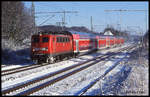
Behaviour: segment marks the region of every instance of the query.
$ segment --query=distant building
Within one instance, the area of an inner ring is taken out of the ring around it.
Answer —
[[[113,35],[113,33],[109,30],[105,32],[104,31],[104,35]]]

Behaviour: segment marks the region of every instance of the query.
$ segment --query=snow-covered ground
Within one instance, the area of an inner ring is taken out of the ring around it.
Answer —
[[[84,95],[127,95],[129,94],[125,93],[120,92],[126,90],[124,89],[129,89],[130,83],[128,82],[133,82],[129,80],[132,80],[139,79],[138,76],[143,77],[141,76],[145,75],[143,79],[144,81],[144,92],[148,90],[148,71],[147,67],[139,67],[142,65],[135,66],[137,65],[132,66],[131,64],[136,63],[131,61],[132,56],[128,62],[125,58],[123,62],[118,65],[102,80],[95,84],[92,88],[87,91]],[[33,95],[78,95],[83,88],[85,87],[95,79],[102,75],[105,72],[118,61],[126,55],[127,54],[123,54],[119,55],[114,57],[114,58],[103,61],[82,71],[59,82],[55,84],[45,88],[39,91],[34,93]],[[107,52],[117,50],[124,47],[129,45],[127,42],[124,46],[107,50],[100,50],[99,52],[88,55],[81,56],[78,58],[74,58],[67,60],[63,61],[40,68],[34,69],[30,71],[26,71],[18,74],[14,74],[6,77],[1,77],[2,81],[2,90],[28,81],[41,76],[45,75],[49,73],[55,72],[62,69],[72,65],[75,65],[82,62],[100,55],[107,53]],[[10,69],[13,68],[17,67],[22,66],[28,63],[32,64],[31,63],[26,61],[27,62],[22,65],[18,65],[6,67],[3,67],[2,70]],[[137,75],[138,69],[143,71],[144,69],[144,72],[140,73]],[[148,61],[145,62],[147,63],[143,63],[148,65]],[[148,60],[146,57],[144,60]],[[137,69],[133,68],[135,67],[139,68]],[[148,92],[144,93],[147,94]],[[136,85],[138,85],[137,82]],[[10,80],[5,80],[8,79]]]
[[[80,94],[81,91],[93,81],[97,78],[101,76],[107,72],[110,71],[110,70],[112,67],[117,65],[119,61],[123,59],[126,60],[123,58],[127,55],[126,54],[123,54],[119,55],[114,57],[116,58],[112,58],[107,60],[102,61],[99,63],[97,63],[97,64],[90,67],[85,70],[80,72],[65,79],[59,82],[58,82],[55,84],[46,88],[32,94],[33,95],[76,95]],[[119,69],[123,66],[121,66],[120,65],[118,70],[121,70]],[[87,94],[90,95],[92,94]]]
[[[100,50],[98,53],[94,53],[89,55],[80,56],[79,58],[73,58],[69,60],[59,62],[51,65],[45,66],[41,68],[39,68],[29,71],[25,71],[20,73],[14,74],[10,74],[12,75],[2,77],[2,89],[5,89],[11,86],[19,84],[22,82],[25,82],[37,77],[44,75],[46,75],[48,73],[52,73],[58,70],[60,70],[69,66],[75,65],[85,61],[89,59],[91,59],[95,57],[96,56],[107,53],[109,51],[113,51],[119,49],[120,47],[116,48],[112,48],[111,50],[104,50],[101,52]],[[4,70],[4,69],[7,70],[4,68],[7,68],[12,69],[10,68],[13,67],[12,68],[15,67],[15,65],[13,66],[5,67],[1,69]],[[18,66],[17,64],[16,66],[17,68]],[[126,46],[129,44],[125,45]]]
[[[148,68],[149,70],[149,65],[148,60],[149,62],[148,54],[148,50],[142,49],[141,54],[141,59],[138,59],[139,53],[139,52],[132,54],[128,60],[129,61],[126,61],[117,66],[112,72],[107,75],[104,79],[100,81],[96,84],[88,91],[84,94],[87,95],[119,95],[124,96],[133,95],[137,96],[144,95],[149,95],[149,75]]]
[[[24,39],[23,43],[22,44],[24,45],[18,46],[17,46],[13,43],[14,42],[6,39],[2,39],[2,52],[1,56],[2,54],[1,58],[2,62],[0,63],[3,65],[19,65],[17,66],[22,65],[26,65],[26,63],[30,64],[34,64],[33,63],[30,59],[30,51],[31,39]]]

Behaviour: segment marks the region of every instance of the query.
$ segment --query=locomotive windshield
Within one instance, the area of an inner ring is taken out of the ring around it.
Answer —
[[[38,43],[39,41],[39,37],[34,37],[32,42],[34,43]]]

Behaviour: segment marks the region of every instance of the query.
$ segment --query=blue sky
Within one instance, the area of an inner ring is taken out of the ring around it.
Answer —
[[[35,8],[35,12],[60,12],[65,10],[66,11],[78,11],[78,13],[66,13],[66,17],[65,19],[67,23],[66,26],[70,27],[73,26],[84,26],[90,29],[91,29],[90,20],[91,15],[93,17],[93,21],[94,31],[100,32],[103,31],[107,24],[114,26],[114,28],[118,28],[117,24],[121,22],[121,29],[127,29],[127,25],[129,29],[134,31],[135,30],[137,31],[139,28],[141,31],[145,31],[146,27],[146,17],[145,12],[113,12],[106,12],[103,10],[117,10],[121,9],[132,10],[148,10],[148,2],[105,2],[91,2],[85,1],[87,2],[79,1],[68,1],[70,2],[64,1],[62,2],[56,1],[51,2],[53,1],[46,2],[48,1],[41,2],[43,1],[36,1],[38,2],[34,2]],[[39,17],[37,18],[36,19],[36,25],[38,25],[47,20],[43,25],[56,25],[56,22],[61,22],[63,17],[63,13],[48,13],[46,14],[37,14],[35,15]],[[31,2],[25,2],[25,5],[27,8],[31,6]],[[147,30],[148,28],[148,12],[147,14]],[[54,16],[54,17],[51,16],[55,15]]]

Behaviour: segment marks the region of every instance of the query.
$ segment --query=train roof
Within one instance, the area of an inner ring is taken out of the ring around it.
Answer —
[[[38,32],[38,34],[47,35],[61,35],[59,34],[64,35],[72,35],[70,32],[66,31],[40,31],[42,32]]]
[[[75,31],[68,31],[73,34],[86,35],[92,35],[92,33],[83,32]]]
[[[114,38],[114,37],[119,38],[124,38],[122,36],[118,36],[106,35],[102,35],[93,33],[83,32],[76,31],[70,30],[72,31],[42,31],[37,34],[34,35],[38,35],[40,34],[45,35],[71,35],[72,36],[74,34],[78,35],[76,34],[80,35],[80,38],[92,38],[98,36],[103,38],[107,37]]]
[[[69,31],[73,36],[73,34],[77,34],[81,37],[79,38],[94,38],[96,35],[92,33],[85,32],[73,31]]]
[[[95,35],[91,33],[84,32],[74,31],[40,31],[42,32],[37,32],[39,33],[34,35],[38,35],[40,34],[45,35],[70,35],[77,34],[81,36],[79,37],[94,37]]]
[[[84,32],[76,31],[68,31],[72,34],[77,34],[82,35],[93,36],[97,36],[93,33]]]

